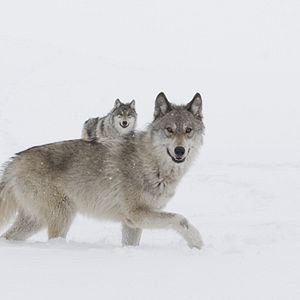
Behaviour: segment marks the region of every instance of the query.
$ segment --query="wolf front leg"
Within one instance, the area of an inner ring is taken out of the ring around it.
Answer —
[[[142,229],[138,228],[132,228],[123,223],[122,226],[122,246],[138,246],[140,242],[142,231]]]
[[[199,232],[186,218],[178,214],[173,213],[153,211],[144,209],[137,209],[129,213],[128,218],[124,221],[128,226],[132,228],[153,229],[166,228],[170,228],[174,230],[178,233],[185,239],[188,244],[190,248],[196,248],[201,249],[203,245],[203,242]]]

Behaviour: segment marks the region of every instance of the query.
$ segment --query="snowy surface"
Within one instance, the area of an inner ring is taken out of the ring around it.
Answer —
[[[199,229],[206,244],[202,251],[188,249],[184,241],[171,231],[145,231],[139,248],[122,248],[120,244],[120,225],[78,217],[70,230],[67,241],[47,241],[44,231],[24,243],[0,241],[0,299],[174,299],[300,299],[300,84],[300,41],[299,1],[286,0],[220,1],[136,1],[56,0],[48,1],[20,0],[0,2],[0,161],[4,162],[14,153],[34,145],[79,137],[82,124],[86,118],[107,113],[117,97],[124,101],[136,100],[140,129],[151,121],[154,98],[162,90],[176,103],[187,102],[197,91],[203,95],[206,130],[205,143],[198,160],[179,186],[176,195],[166,209],[184,214]]]

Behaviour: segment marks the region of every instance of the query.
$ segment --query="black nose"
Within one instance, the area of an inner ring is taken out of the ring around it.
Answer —
[[[123,126],[127,126],[128,124],[128,122],[127,121],[123,121],[122,124]]]
[[[180,146],[176,147],[174,151],[176,156],[177,157],[181,157],[183,156],[185,152],[185,148]]]

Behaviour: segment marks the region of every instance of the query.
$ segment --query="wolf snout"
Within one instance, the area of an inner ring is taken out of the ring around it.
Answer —
[[[185,152],[185,148],[181,146],[179,146],[175,148],[174,151],[175,154],[177,159],[180,159],[184,156]]]
[[[122,121],[121,126],[124,128],[128,127],[129,124],[128,121]]]

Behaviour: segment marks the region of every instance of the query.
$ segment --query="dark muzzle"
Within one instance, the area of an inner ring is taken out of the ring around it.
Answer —
[[[185,148],[180,146],[179,146],[177,147],[176,147],[174,151],[176,158],[177,159],[182,159],[183,155],[184,157],[185,152]]]
[[[127,121],[123,121],[120,125],[124,128],[128,127],[129,123]]]

